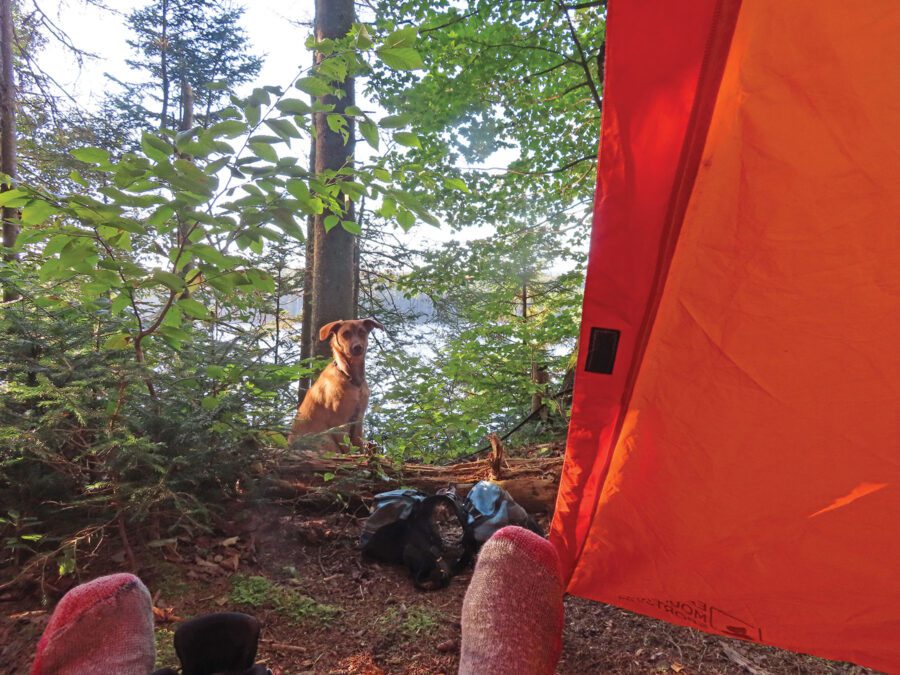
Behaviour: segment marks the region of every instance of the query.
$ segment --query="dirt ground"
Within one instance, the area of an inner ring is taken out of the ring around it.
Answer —
[[[179,541],[140,554],[141,575],[154,597],[157,617],[158,666],[177,665],[172,646],[172,632],[180,619],[216,611],[233,610],[255,614],[265,625],[258,659],[282,675],[306,673],[361,674],[455,674],[458,663],[461,604],[471,571],[455,578],[447,589],[431,592],[416,591],[402,569],[362,561],[356,546],[361,520],[345,513],[317,516],[295,513],[287,507],[268,506],[264,509],[236,509],[217,535]],[[601,673],[816,674],[860,674],[874,671],[729,639],[671,625],[594,602],[569,597],[566,602],[566,625],[559,674]],[[0,594],[0,673],[25,673],[52,607],[42,607],[37,583],[24,591]],[[84,574],[85,579],[122,568],[108,558],[94,563]],[[65,588],[64,583],[50,599],[53,604]]]

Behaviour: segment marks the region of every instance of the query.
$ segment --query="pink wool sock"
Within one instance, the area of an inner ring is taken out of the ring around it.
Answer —
[[[151,597],[145,585],[134,575],[122,573],[98,578],[71,589],[57,605],[38,645],[31,675],[85,675],[89,673],[108,675],[148,675],[154,667],[155,647]]]
[[[554,672],[562,647],[563,613],[563,593],[556,550],[548,541],[523,528],[508,526],[495,533],[483,547],[463,603],[460,675],[549,675]]]

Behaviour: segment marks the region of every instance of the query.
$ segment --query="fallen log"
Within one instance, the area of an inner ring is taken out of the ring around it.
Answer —
[[[428,492],[453,486],[460,496],[465,496],[477,481],[491,479],[498,483],[529,512],[553,512],[563,460],[560,456],[532,458],[508,458],[497,452],[492,458],[445,466],[411,463],[394,463],[383,457],[362,455],[320,455],[309,452],[296,452],[280,459],[260,481],[259,486],[263,495],[270,498],[291,499],[313,506],[352,505],[368,502],[377,493],[403,487],[416,488]]]

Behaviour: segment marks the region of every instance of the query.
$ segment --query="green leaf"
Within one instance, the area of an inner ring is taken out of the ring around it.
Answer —
[[[289,193],[298,200],[305,202],[309,200],[311,196],[311,194],[307,185],[304,181],[297,179],[291,179],[287,181],[286,188]]]
[[[68,175],[69,179],[83,187],[87,187],[88,184],[85,178],[77,171],[73,169]]]
[[[182,329],[172,326],[161,326],[158,331],[168,345],[175,349],[180,349],[183,343],[190,340],[192,336],[190,333]]]
[[[26,225],[37,225],[43,223],[52,215],[59,211],[56,207],[43,200],[32,200],[23,208],[21,216],[21,222]]]
[[[108,221],[109,227],[137,234],[146,234],[146,229],[142,224],[127,218],[118,218]]]
[[[177,302],[177,306],[187,314],[192,317],[198,319],[209,319],[210,313],[207,307],[198,301],[191,298],[182,298]]]
[[[215,396],[209,395],[204,397],[201,401],[201,406],[204,410],[211,411],[215,409],[219,403],[219,399]]]
[[[202,127],[196,126],[190,129],[179,131],[175,137],[175,144],[177,149],[182,153],[186,152],[191,148],[198,148],[202,145],[191,141],[202,129]]]
[[[346,220],[341,222],[342,228],[348,232],[357,235],[361,235],[362,233],[361,226],[357,223],[353,221]]]
[[[30,228],[24,228],[20,230],[13,249],[20,251],[25,247],[47,239],[50,234],[46,229]]]
[[[215,379],[220,380],[226,376],[227,372],[226,368],[221,366],[215,365],[207,365],[205,369],[207,375]]]
[[[328,232],[336,226],[339,222],[339,217],[333,214],[330,214],[323,219],[323,225],[326,232]]]
[[[270,144],[270,145],[283,143],[283,139],[278,136],[269,135],[263,134],[254,134],[247,140],[251,143],[255,143],[254,142]]]
[[[386,116],[379,121],[379,126],[386,129],[401,128],[408,125],[412,118],[411,114],[403,113],[402,114]]]
[[[377,50],[377,54],[386,65],[395,70],[416,70],[424,67],[424,63],[419,53],[414,49],[410,47],[401,47],[397,48],[384,48]]]
[[[54,236],[48,241],[43,250],[43,256],[48,257],[60,252],[64,248],[73,240],[73,236],[66,234],[59,234]]]
[[[378,150],[379,146],[379,138],[377,126],[375,123],[368,119],[360,122],[359,127],[360,132],[368,143],[373,149]]]
[[[162,205],[147,219],[147,224],[153,227],[158,227],[162,225],[175,215],[175,209],[168,205]]]
[[[71,152],[72,156],[76,159],[83,162],[91,164],[108,164],[110,157],[109,152],[100,148],[94,147],[77,148]]]
[[[311,35],[307,39],[305,45],[307,49],[319,51],[324,55],[329,55],[334,52],[335,46],[335,40],[330,38],[315,39],[317,38]]]
[[[74,558],[68,553],[58,561],[58,577],[64,577],[75,572],[76,562]]]
[[[0,193],[0,206],[6,206],[15,200],[27,197],[28,193],[19,189],[12,189]]]
[[[130,348],[132,336],[126,333],[115,333],[104,341],[103,346],[105,349],[112,350],[121,350]]]
[[[318,64],[316,71],[333,82],[343,82],[347,75],[347,64],[343,59],[335,58],[328,58]]]
[[[173,291],[180,291],[184,289],[185,283],[181,277],[173,273],[161,270],[156,270],[152,275],[151,279],[164,285]]]
[[[416,43],[418,32],[418,28],[414,26],[408,26],[394,31],[388,35],[381,48],[397,48],[414,47]]]
[[[177,304],[173,304],[165,314],[160,325],[161,327],[170,328],[178,328],[182,325],[183,317],[183,312]]]
[[[267,143],[255,142],[248,145],[256,156],[264,160],[274,163],[278,163],[278,155],[272,146]]]
[[[299,241],[303,242],[305,239],[302,229],[296,223],[290,210],[283,208],[278,208],[273,211],[273,218],[278,226],[287,234]]]
[[[233,259],[222,253],[212,246],[207,244],[193,244],[185,249],[205,262],[220,268],[227,268],[233,265],[238,259]]]
[[[60,252],[60,264],[64,270],[72,270],[84,274],[90,274],[93,270],[93,265],[96,261],[98,257],[95,249],[91,241],[83,238],[74,239]]]
[[[68,272],[64,272],[61,264],[59,260],[55,258],[51,258],[44,261],[38,272],[38,277],[40,281],[44,282],[61,277],[68,274]]]
[[[313,76],[298,79],[295,85],[297,88],[313,96],[321,97],[332,93],[333,89],[329,83],[321,78]]]
[[[130,306],[131,302],[129,294],[125,292],[122,292],[113,300],[110,306],[111,312],[115,315],[120,314],[126,307]]]
[[[265,122],[277,135],[286,141],[288,141],[292,138],[300,138],[301,134],[297,129],[290,121],[282,119],[272,119]]]
[[[404,230],[409,230],[415,223],[415,218],[411,211],[404,209],[398,209],[396,215],[397,222],[399,223]]]
[[[444,185],[448,188],[467,193],[471,192],[470,191],[465,181],[459,178],[452,177],[450,178],[444,178]]]
[[[225,156],[217,159],[213,161],[206,165],[203,169],[204,173],[208,175],[212,175],[216,173],[220,170],[227,165],[231,158],[229,156]]]
[[[411,132],[401,132],[403,131],[394,133],[394,140],[401,145],[408,147],[421,148],[421,143],[419,137],[415,134]]]
[[[275,282],[269,274],[260,270],[252,269],[247,269],[246,274],[247,278],[252,286],[257,289],[267,293],[275,292]]]
[[[390,218],[397,214],[397,208],[396,201],[392,198],[386,197],[382,200],[382,204],[377,213],[385,218]]]
[[[248,122],[253,128],[259,123],[261,116],[261,104],[255,103],[247,106],[244,110]]]
[[[282,112],[289,114],[300,115],[306,115],[311,112],[311,108],[308,103],[300,99],[284,99],[275,104],[275,107]]]
[[[371,49],[374,43],[365,25],[363,24],[357,24],[356,43],[357,48],[364,51]]]
[[[326,123],[330,130],[336,133],[339,133],[346,129],[348,125],[346,118],[342,114],[334,113],[326,116]]]
[[[172,146],[166,141],[146,131],[142,133],[141,142],[141,146],[145,154],[151,159],[157,162],[157,163],[167,161],[173,152]]]
[[[233,138],[247,133],[248,129],[247,124],[241,121],[232,119],[228,119],[216,123],[209,127],[208,132],[214,136],[222,136],[228,138]]]

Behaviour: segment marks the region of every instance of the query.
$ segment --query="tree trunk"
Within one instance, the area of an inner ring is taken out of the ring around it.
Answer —
[[[314,271],[315,241],[314,218],[309,216],[307,226],[306,253],[302,301],[300,361],[306,362],[310,359],[314,352],[313,340],[315,336],[312,330],[312,294]],[[298,405],[302,402],[311,385],[311,379],[308,375],[300,378],[298,385]]]
[[[182,115],[179,124],[179,131],[186,131],[194,127],[194,94],[191,85],[183,79],[181,85],[181,95]],[[189,222],[179,220],[178,227],[178,246],[183,247],[187,245],[192,226]],[[187,280],[191,278],[191,273],[195,268],[194,262],[189,262],[181,269],[181,275]],[[187,285],[180,298],[190,298],[190,289]],[[193,161],[191,156],[185,153],[179,153],[180,158]]]
[[[547,409],[544,403],[544,392],[545,386],[549,381],[549,376],[545,368],[540,362],[541,355],[540,350],[532,349],[531,376],[531,382],[535,385],[540,385],[540,389],[537,389],[532,395],[530,412],[534,414],[539,412],[541,421],[547,421]],[[528,321],[528,298],[529,300],[527,283],[523,283],[521,296],[523,321]]]
[[[168,61],[167,57],[168,49],[168,18],[167,14],[168,10],[168,4],[167,0],[162,0],[161,11],[161,27],[160,44],[161,68],[162,88],[163,92],[162,97],[162,107],[160,121],[160,129],[167,129],[167,124],[169,101],[169,92]]]
[[[548,411],[544,403],[545,392],[546,386],[549,381],[549,374],[536,357],[532,363],[531,379],[533,384],[541,387],[532,394],[531,411],[533,413],[540,411],[540,420],[546,422],[548,415]]]
[[[359,319],[360,280],[360,272],[361,242],[360,237],[354,237],[353,242],[353,269],[354,273],[352,291],[352,304],[353,310],[352,315],[348,318]]]
[[[313,341],[316,337],[312,330],[312,310],[313,302],[312,293],[314,273],[315,247],[315,218],[311,214],[307,219],[307,226],[305,248],[305,260],[302,303],[301,330],[300,361],[306,363],[315,351]],[[298,405],[302,403],[305,396],[311,385],[311,377],[305,376],[300,379],[298,385]],[[315,172],[316,158],[316,144],[314,139],[310,146],[309,170],[311,174]]]
[[[328,322],[353,318],[354,236],[338,224],[326,233],[324,224],[325,218],[331,214],[326,212],[314,218],[314,265],[313,270],[311,328],[316,355],[326,356],[330,354],[329,344],[316,340],[318,328]],[[319,175],[352,165],[354,148],[354,121],[347,117],[349,140],[345,145],[342,135],[333,131],[328,127],[325,114],[318,112],[315,116],[316,140],[316,154],[315,173]],[[351,29],[355,16],[354,0],[316,0],[315,34],[317,40],[343,38]],[[340,98],[329,95],[320,98],[322,104],[334,106],[333,113],[342,113],[355,102],[353,77],[348,77],[342,87],[344,95]],[[343,219],[353,219],[353,204],[347,200],[345,214],[334,214]],[[320,62],[327,56],[317,51],[316,60]]]
[[[0,76],[2,80],[0,84],[0,171],[11,180],[16,177],[16,92],[14,78],[13,49],[13,31],[12,0],[0,0]],[[17,209],[4,207],[1,212],[3,225],[3,246],[10,249],[15,245],[19,230],[19,214]],[[7,301],[16,299],[17,295],[12,287],[4,288],[3,297]],[[4,257],[7,262],[17,261],[17,254],[7,253]],[[8,191],[13,185],[3,184],[0,191]]]
[[[194,125],[194,95],[192,87],[186,80],[182,80],[181,85],[182,92],[181,99],[182,113],[179,128],[180,131],[185,131],[191,129]]]
[[[274,359],[274,364],[279,366],[279,355],[281,335],[281,299],[283,292],[283,272],[285,264],[285,257],[280,257],[278,263],[276,282],[275,299],[275,332]]]

